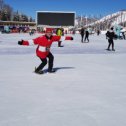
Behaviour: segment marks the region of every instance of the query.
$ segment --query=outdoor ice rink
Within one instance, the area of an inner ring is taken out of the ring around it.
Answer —
[[[114,40],[115,44],[115,52],[111,51],[106,51],[108,43],[104,35],[96,36],[98,35],[92,35],[89,37],[90,41],[89,43],[81,43],[81,39],[79,34],[73,35],[74,39],[73,41],[65,41],[61,44],[65,46],[61,48],[57,47],[57,42],[53,43],[51,50],[55,57],[54,64],[54,68],[58,70],[55,74],[51,74],[47,73],[43,75],[38,75],[33,72],[35,67],[41,63],[39,59],[35,53],[36,46],[31,46],[27,47],[18,45],[17,42],[22,39],[26,40],[34,38],[41,35],[37,34],[31,37],[28,33],[24,34],[23,33],[19,34],[14,33],[12,34],[0,34],[0,126],[126,126],[126,58],[126,40]],[[47,69],[47,66],[44,68]]]

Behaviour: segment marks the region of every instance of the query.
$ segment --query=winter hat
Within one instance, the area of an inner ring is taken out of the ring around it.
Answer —
[[[52,33],[52,29],[50,28],[46,28],[46,33]]]

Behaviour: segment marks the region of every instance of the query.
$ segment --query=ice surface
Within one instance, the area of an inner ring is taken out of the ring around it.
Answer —
[[[30,36],[26,33],[27,34],[0,34],[0,102],[0,126],[126,126],[126,119],[125,121],[126,113],[126,40],[115,40],[115,52],[107,52],[106,50],[108,43],[104,35],[97,36],[95,35],[90,36],[90,43],[80,43],[80,35],[74,35],[74,41],[65,41],[62,43],[65,47],[59,48],[57,47],[58,43],[53,43],[52,48],[52,52],[55,58],[54,66],[57,70],[56,74],[51,74],[37,75],[33,72],[35,66],[37,66],[42,62],[36,57],[35,52],[36,46],[27,47],[17,45],[17,41],[24,39],[30,39],[39,36],[39,33],[34,36]],[[44,68],[47,69],[47,66]]]

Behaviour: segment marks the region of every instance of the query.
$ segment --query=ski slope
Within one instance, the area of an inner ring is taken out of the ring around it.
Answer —
[[[117,12],[116,12],[112,14],[108,14],[110,15],[105,16],[102,18],[90,24],[87,25],[89,26],[93,26],[97,24],[106,22],[107,21],[109,23],[111,23],[111,26],[118,25],[122,24],[120,23],[125,23],[126,21],[126,10],[122,10]]]
[[[126,119],[125,121],[126,113],[126,46],[126,40],[115,40],[115,52],[109,52],[105,50],[107,47],[108,43],[104,35],[97,36],[93,35],[89,37],[90,41],[89,43],[80,43],[80,35],[73,35],[74,39],[73,41],[65,41],[61,44],[65,46],[61,48],[57,48],[58,43],[54,42],[51,48],[55,58],[54,66],[57,70],[56,74],[51,74],[47,73],[43,75],[38,75],[33,72],[35,67],[41,63],[38,57],[36,57],[35,52],[36,46],[31,46],[29,47],[17,45],[17,41],[23,39],[28,39],[35,38],[41,34],[37,34],[34,36],[29,36],[29,34],[17,34],[0,34],[0,71],[1,69],[0,78],[0,126],[126,126]],[[47,66],[44,68],[47,69]]]

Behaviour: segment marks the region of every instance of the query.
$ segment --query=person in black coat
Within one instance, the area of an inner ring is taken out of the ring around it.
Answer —
[[[113,30],[113,26],[108,32],[107,30],[106,36],[108,39],[108,44],[109,42],[108,47],[106,50],[111,51],[110,48],[111,44],[112,46],[112,51],[115,51],[114,46],[114,41],[113,40],[115,36],[115,34]]]
[[[85,29],[82,27],[80,31],[81,37],[81,41],[83,44],[84,32],[85,34]]]
[[[85,40],[83,41],[86,41],[86,39],[89,43],[89,32],[90,31],[86,30],[85,35]]]
[[[97,30],[97,34],[99,37],[100,31],[100,30]]]

